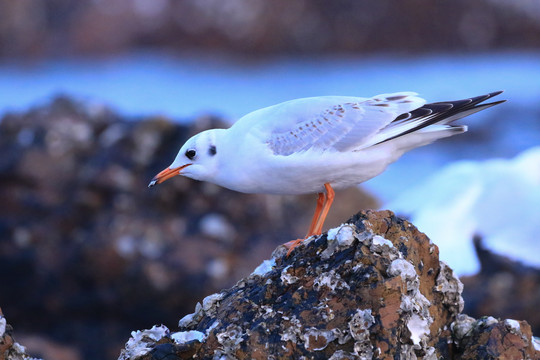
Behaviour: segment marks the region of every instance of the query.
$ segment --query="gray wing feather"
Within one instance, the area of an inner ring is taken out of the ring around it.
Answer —
[[[323,151],[330,150],[343,152],[359,147],[363,143],[367,141],[375,134],[394,120],[398,114],[410,111],[423,105],[426,101],[417,97],[415,93],[397,93],[380,95],[358,102],[347,102],[330,106],[318,114],[296,118],[292,126],[275,128],[266,140],[268,147],[277,155],[289,155],[309,149]]]

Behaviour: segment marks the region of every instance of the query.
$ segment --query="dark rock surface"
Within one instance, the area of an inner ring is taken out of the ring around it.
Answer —
[[[116,358],[129,330],[150,326],[156,322],[172,326],[179,314],[190,312],[198,300],[211,293],[232,285],[240,278],[249,274],[280,242],[303,234],[309,225],[317,197],[282,197],[239,194],[216,186],[179,177],[160,185],[158,190],[146,188],[149,180],[172,161],[181,144],[191,135],[208,127],[224,126],[216,118],[202,117],[188,127],[163,118],[126,119],[100,104],[74,102],[66,98],[58,98],[52,102],[21,114],[6,114],[0,122],[0,304],[6,315],[19,331],[35,339],[36,335],[46,336],[49,341],[70,346],[88,359]],[[337,225],[358,208],[375,206],[374,200],[354,189],[336,196],[347,197],[347,206],[334,206],[328,225]],[[27,341],[29,350],[41,347],[37,341]]]
[[[540,269],[533,268],[494,253],[484,247],[480,238],[476,238],[474,242],[481,266],[480,272],[475,275],[461,278],[465,286],[463,295],[465,300],[465,313],[475,317],[487,316],[508,317],[515,319],[526,319],[535,334],[540,334],[540,313],[539,309],[540,299]]]
[[[239,281],[234,287],[209,296],[196,306],[195,312],[182,318],[176,333],[163,326],[133,333],[119,359],[265,359],[288,359],[295,358],[318,359],[474,359],[539,359],[540,351],[536,351],[529,325],[524,321],[509,320],[499,321],[491,317],[478,320],[460,314],[463,308],[462,292],[463,286],[447,265],[438,261],[438,247],[408,222],[398,218],[388,211],[365,211],[354,216],[347,223],[301,245],[287,258],[283,245],[250,276]]]
[[[19,360],[30,359],[30,356],[26,352],[26,348],[17,342],[16,342],[13,336],[13,328],[7,321],[3,314],[0,308],[0,360]],[[35,358],[32,360],[40,360]]]

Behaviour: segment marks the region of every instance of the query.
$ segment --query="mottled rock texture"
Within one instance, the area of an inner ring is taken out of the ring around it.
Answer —
[[[452,273],[451,269],[438,259],[438,247],[408,222],[398,218],[388,211],[365,211],[354,216],[345,224],[303,244],[287,257],[285,247],[278,247],[271,258],[250,276],[241,280],[233,287],[205,298],[195,311],[180,320],[178,332],[161,327],[133,333],[119,359],[272,359],[304,358],[309,359],[440,359],[468,359],[477,354],[482,358],[493,358],[490,354],[502,354],[509,359],[518,354],[523,358],[534,359],[540,355],[534,348],[529,327],[526,323],[509,320],[499,322],[492,318],[487,321],[458,316],[463,308],[462,284]]]
[[[116,357],[130,330],[149,326],[157,322],[173,326],[179,313],[188,313],[203,296],[235,284],[238,279],[247,276],[279,243],[305,233],[315,206],[316,196],[288,197],[240,194],[209,184],[178,177],[149,190],[146,186],[153,176],[171,163],[181,145],[191,135],[209,127],[228,126],[215,118],[204,116],[186,126],[162,117],[127,119],[99,103],[81,103],[60,96],[53,101],[21,113],[7,113],[0,120],[0,305],[20,333],[42,337],[80,352],[85,359],[108,359]],[[335,196],[349,199],[333,209],[328,225],[334,227],[359,208],[374,206],[374,201],[356,188]],[[32,343],[42,351],[38,341],[24,341],[30,351]]]

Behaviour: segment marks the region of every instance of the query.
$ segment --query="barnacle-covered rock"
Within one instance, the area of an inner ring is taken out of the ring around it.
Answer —
[[[52,101],[20,113],[8,113],[0,117],[0,274],[10,274],[1,278],[0,304],[19,331],[40,341],[23,341],[29,349],[44,348],[42,341],[80,350],[80,356],[92,359],[105,359],[116,353],[130,331],[155,323],[174,326],[177,314],[188,313],[204,296],[235,284],[239,278],[247,276],[284,238],[303,232],[309,225],[314,204],[312,195],[287,197],[235,193],[212,184],[179,177],[160,186],[159,191],[147,188],[148,181],[173,160],[180,146],[189,136],[211,127],[228,127],[226,123],[216,117],[204,116],[182,124],[163,117],[127,118],[98,103],[75,101],[68,97],[57,97]],[[346,196],[350,207],[375,206],[374,199],[354,187],[335,197]],[[336,207],[326,223],[333,227],[352,212],[350,208]],[[270,260],[257,270],[263,273],[274,265]]]
[[[472,340],[482,340],[469,329],[479,327],[459,314],[463,307],[461,292],[463,287],[450,268],[438,260],[438,248],[409,222],[398,218],[388,211],[365,211],[354,216],[346,223],[318,237],[314,237],[300,246],[287,258],[285,248],[279,246],[271,257],[247,278],[241,280],[232,288],[207,297],[195,312],[180,320],[178,332],[168,331],[154,347],[145,342],[146,353],[121,359],[155,359],[165,356],[169,359],[209,359],[216,358],[239,359],[286,359],[303,357],[313,359],[392,359],[396,358],[419,359],[451,358],[467,354]],[[530,332],[525,322],[500,321],[493,319],[497,324],[487,321],[487,326],[498,326],[512,336],[512,344],[519,341],[534,350]]]
[[[477,320],[465,315],[461,315],[451,324],[454,334],[454,339],[457,350],[455,356],[456,359],[470,360],[481,359],[525,359],[529,360],[540,359],[540,344],[537,339],[531,336],[531,326],[525,321],[519,321],[511,319],[499,320],[492,317],[483,317]]]

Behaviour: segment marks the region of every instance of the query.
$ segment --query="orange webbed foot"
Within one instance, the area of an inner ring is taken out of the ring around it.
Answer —
[[[305,239],[297,239],[288,242],[284,244],[283,245],[288,248],[288,253],[287,251],[286,257],[287,257],[292,253],[293,249],[300,245]]]

